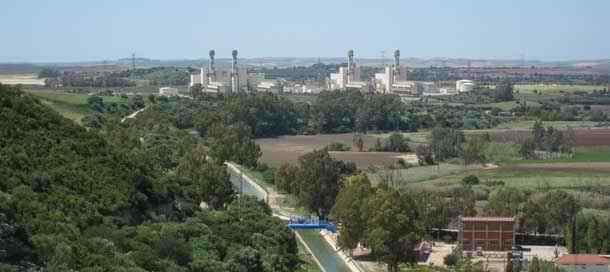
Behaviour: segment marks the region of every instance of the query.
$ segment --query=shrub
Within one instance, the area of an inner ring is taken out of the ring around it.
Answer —
[[[343,143],[337,142],[333,142],[326,147],[328,151],[351,151],[351,148],[347,145]]]
[[[462,179],[462,183],[467,186],[470,186],[479,184],[479,178],[473,175],[468,175],[470,176],[467,176]]]

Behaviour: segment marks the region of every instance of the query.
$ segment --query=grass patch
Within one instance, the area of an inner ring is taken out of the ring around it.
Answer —
[[[500,180],[504,182],[505,186],[534,190],[535,189],[567,189],[569,190],[588,189],[595,186],[610,186],[610,180],[607,173],[577,172],[555,171],[519,170],[504,169],[503,168],[492,170],[478,170],[470,171],[459,174],[442,177],[424,182],[409,185],[411,186],[436,187],[436,189],[450,188],[461,184],[461,180],[466,176],[472,174],[478,177],[481,181],[482,187],[487,183],[492,183]]]
[[[587,121],[543,121],[543,127],[553,126],[555,128],[565,128],[569,127],[576,128],[581,127],[588,128],[595,127],[599,122]],[[535,121],[513,121],[499,124],[496,128],[499,129],[530,129],[534,125]]]
[[[372,183],[376,185],[383,181],[385,179],[390,179],[395,181],[399,181],[401,186],[404,186],[410,184],[422,182],[439,178],[446,176],[454,175],[475,169],[479,169],[481,166],[470,166],[466,167],[463,165],[444,163],[439,164],[441,165],[423,166],[419,166],[406,169],[386,170],[379,170],[367,173]]]
[[[599,147],[582,147],[576,148],[574,155],[570,158],[564,158],[553,160],[525,160],[517,159],[509,161],[504,161],[510,164],[538,163],[571,163],[602,162],[610,162],[610,146],[601,146]]]
[[[51,92],[29,91],[29,93],[38,98],[45,104],[49,106],[63,116],[80,124],[82,118],[87,114],[91,113],[91,109],[87,106],[87,99],[91,96],[84,94],[75,94]],[[121,104],[126,104],[128,99],[112,96],[114,97],[103,97],[105,103],[111,103],[113,102]]]

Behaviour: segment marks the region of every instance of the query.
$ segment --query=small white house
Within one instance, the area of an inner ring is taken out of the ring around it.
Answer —
[[[560,257],[557,261],[557,265],[563,270],[570,272],[609,272],[609,259],[606,257],[597,255],[577,254],[568,254]]]

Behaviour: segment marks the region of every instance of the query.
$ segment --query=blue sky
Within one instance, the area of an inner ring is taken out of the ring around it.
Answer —
[[[210,47],[216,49],[218,57],[229,57],[231,49],[238,48],[242,57],[330,57],[343,56],[346,50],[354,48],[357,57],[378,57],[383,49],[400,48],[403,57],[519,58],[522,53],[528,59],[553,60],[594,59],[610,57],[610,1],[606,0],[421,0],[350,1],[342,0],[214,0],[141,0],[2,0],[0,6],[0,62],[13,61],[73,61],[114,59],[129,56],[133,50],[139,56],[161,59],[205,58]]]

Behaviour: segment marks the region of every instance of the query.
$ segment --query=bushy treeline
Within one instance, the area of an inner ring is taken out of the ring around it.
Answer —
[[[544,83],[577,84],[581,84],[602,85],[608,83],[608,76],[603,74],[579,73],[581,74],[567,72],[565,73],[559,73],[552,71],[544,70],[547,68],[527,68],[517,67],[513,68],[495,67],[474,68],[450,67],[426,67],[424,68],[415,68],[410,70],[409,75],[409,80],[426,81],[454,81],[464,79],[472,79],[487,84],[493,84],[509,79],[514,82],[519,83],[533,83],[537,84]]]
[[[65,71],[61,72],[55,69],[43,69],[38,76],[46,78],[45,85],[52,87],[60,86],[67,87],[128,87],[135,86],[138,80],[148,82],[146,83],[153,86],[170,85],[187,85],[190,79],[188,70],[171,67],[155,67],[151,68],[143,68],[115,71]]]
[[[323,149],[308,153],[299,158],[298,163],[293,165],[287,163],[282,165],[275,173],[273,180],[277,188],[282,191],[295,195],[302,205],[311,211],[323,217],[327,215],[335,203],[336,197],[342,185],[342,179],[356,172],[356,167],[354,163],[348,163],[338,160],[333,159],[329,154],[327,149]]]
[[[556,129],[551,126],[544,128],[541,121],[537,120],[532,127],[531,135],[521,144],[520,153],[524,159],[535,159],[538,157],[536,151],[569,153],[573,153],[576,142],[576,136],[574,130],[569,127],[564,131]]]
[[[246,197],[236,198],[226,168],[221,161],[209,158],[207,148],[201,145],[187,132],[176,129],[172,115],[163,111],[163,105],[154,105],[142,113],[142,122],[131,120],[122,123],[110,115],[101,128],[88,130],[62,117],[33,97],[14,88],[0,85],[0,224],[0,271],[293,271],[299,266],[295,237],[279,220],[272,218],[268,205]]]
[[[227,125],[240,123],[247,126],[254,137],[271,137],[284,135],[305,134],[402,130],[407,131],[413,131],[417,129],[417,116],[409,107],[401,102],[399,96],[365,94],[354,90],[344,91],[322,92],[313,103],[295,103],[282,96],[266,93],[229,95],[218,97],[205,96],[195,101],[184,101],[177,109],[176,116],[179,127],[186,128],[195,127],[204,135],[210,124],[217,122]]]

